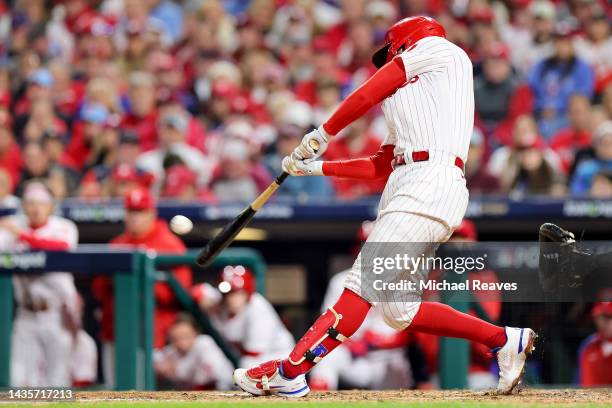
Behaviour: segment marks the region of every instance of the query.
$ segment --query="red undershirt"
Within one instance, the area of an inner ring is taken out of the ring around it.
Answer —
[[[335,135],[349,124],[364,114],[371,108],[393,94],[406,83],[407,79],[402,58],[398,56],[383,66],[371,77],[345,99],[323,126],[324,130],[330,135]],[[338,161],[327,161],[323,163],[323,173],[327,176],[333,176],[346,178],[369,179],[386,179],[392,171],[391,163],[393,158],[394,145],[382,145],[378,152],[369,157]]]

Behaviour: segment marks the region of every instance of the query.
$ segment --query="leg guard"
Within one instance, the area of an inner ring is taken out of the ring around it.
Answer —
[[[332,308],[331,308],[321,315],[309,330],[298,342],[288,358],[289,362],[293,365],[298,365],[307,360],[315,364],[321,360],[330,350],[322,344],[325,339],[330,338],[334,340],[340,344],[348,338],[336,329],[343,316],[339,314]]]

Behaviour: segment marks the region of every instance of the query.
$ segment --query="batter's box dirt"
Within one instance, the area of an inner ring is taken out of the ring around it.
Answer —
[[[358,391],[314,392],[302,399],[292,400],[274,397],[261,397],[255,398],[241,392],[221,392],[217,391],[199,392],[142,392],[138,391],[116,392],[77,392],[77,405],[108,406],[104,403],[117,402],[116,406],[141,404],[177,407],[185,405],[209,407],[226,406],[261,406],[280,405],[284,407],[308,405],[330,407],[347,406],[347,401],[352,406],[367,407],[371,406],[382,407],[392,406],[445,407],[459,406],[464,407],[479,407],[548,406],[559,405],[567,407],[612,406],[612,389],[523,389],[517,394],[509,396],[502,396],[489,392],[479,392],[462,390],[446,391],[414,391],[410,390],[390,391]]]

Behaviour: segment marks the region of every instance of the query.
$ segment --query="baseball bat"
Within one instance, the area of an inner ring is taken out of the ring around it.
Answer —
[[[245,228],[257,212],[268,200],[280,186],[289,175],[289,174],[283,171],[276,178],[249,206],[239,213],[237,217],[227,224],[224,227],[218,234],[213,237],[199,253],[196,261],[199,266],[205,267],[211,264],[221,251],[231,244],[240,231]],[[316,153],[319,149],[319,143],[315,139],[308,142]]]

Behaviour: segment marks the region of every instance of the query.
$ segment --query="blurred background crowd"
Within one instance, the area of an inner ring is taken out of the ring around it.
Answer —
[[[226,0],[0,0],[0,204],[14,207],[25,183],[33,178],[46,180],[56,197],[78,196],[87,199],[121,197],[130,187],[145,186],[162,198],[208,202],[240,201],[254,198],[280,169],[280,159],[296,145],[303,134],[324,121],[341,100],[375,71],[369,57],[382,42],[387,28],[401,17],[417,14],[434,15],[445,27],[449,39],[466,49],[474,64],[477,119],[467,164],[467,180],[472,194],[533,194],[612,197],[612,66],[611,7],[606,0],[470,0],[256,0],[246,1]],[[378,181],[347,181],[321,178],[295,178],[286,182],[279,194],[297,199],[355,199],[380,193],[384,184]],[[335,138],[324,158],[330,160],[369,155],[377,149],[387,130],[380,109],[374,109]]]

